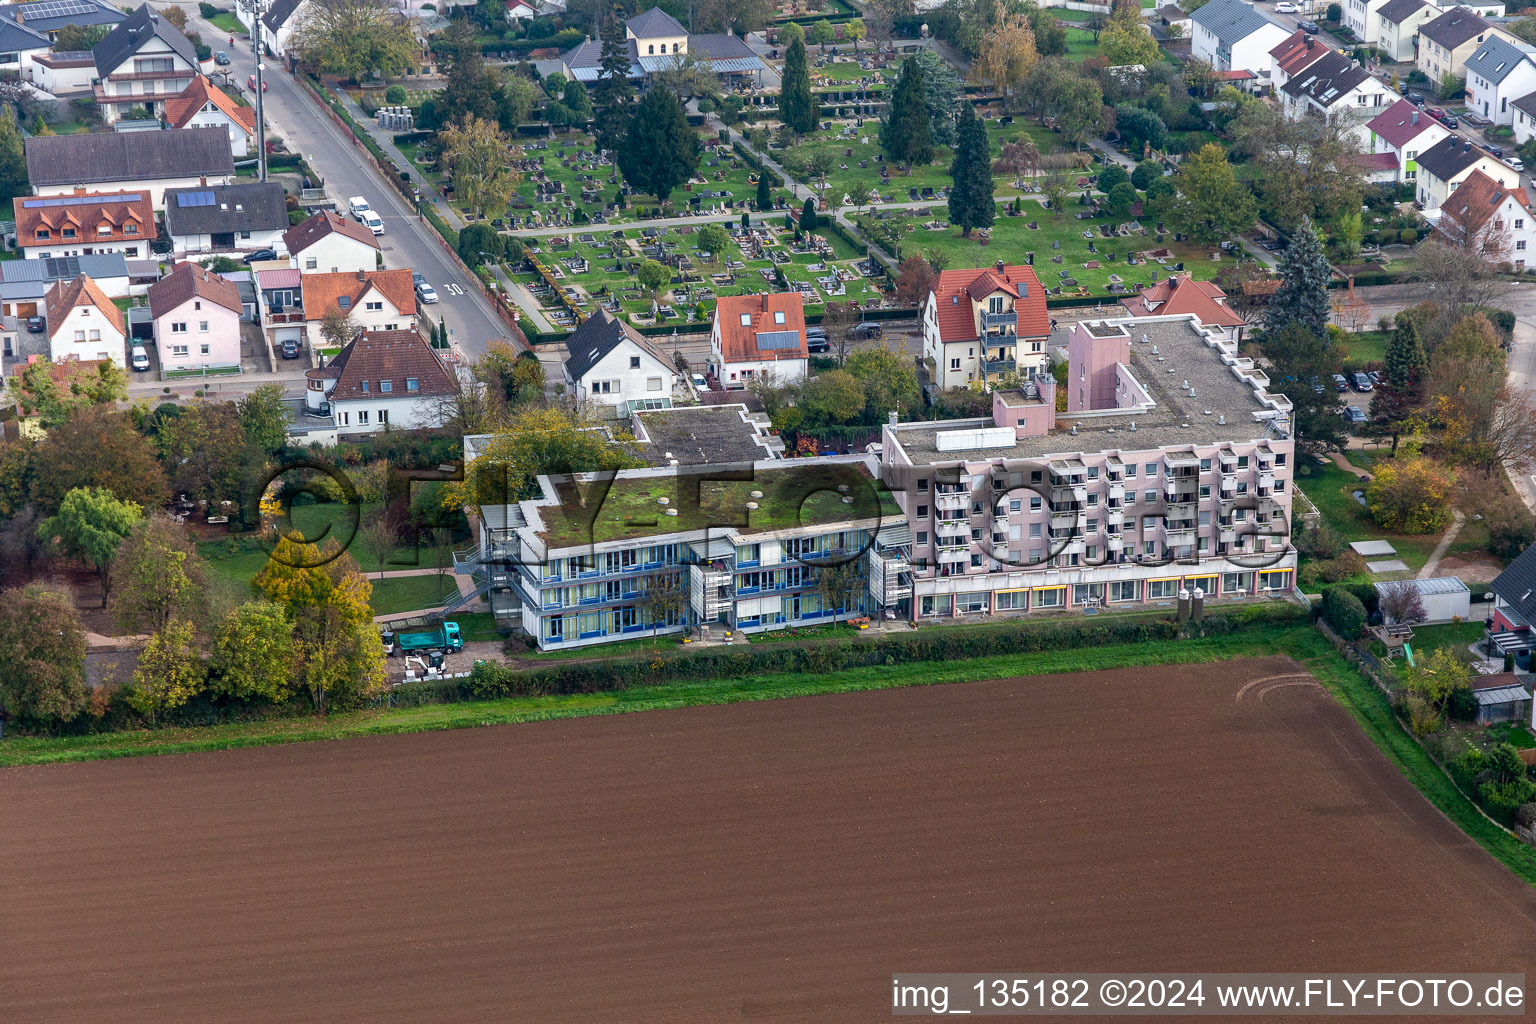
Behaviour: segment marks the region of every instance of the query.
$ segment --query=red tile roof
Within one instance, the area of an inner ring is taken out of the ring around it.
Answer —
[[[339,233],[367,244],[376,249],[381,249],[380,243],[368,228],[353,220],[329,211],[321,211],[289,229],[283,236],[289,253],[296,255],[304,249],[332,233]]]
[[[803,298],[798,291],[763,295],[723,296],[717,300],[716,321],[720,333],[722,358],[727,362],[771,361],[808,358],[803,302]],[[792,331],[798,334],[798,345],[793,348],[761,349],[758,345],[758,335]],[[783,313],[783,323],[776,322],[774,313]]]
[[[1367,123],[1365,127],[1398,151],[1431,126],[1439,126],[1439,122],[1405,99],[1399,99]]]
[[[1136,296],[1120,300],[1122,305],[1135,317],[1193,314],[1200,325],[1230,327],[1242,326],[1245,320],[1221,302],[1226,298],[1225,292],[1212,282],[1196,282],[1187,274],[1173,276],[1146,289]]]
[[[124,314],[90,277],[81,274],[70,280],[59,280],[54,283],[45,296],[44,303],[47,313],[46,319],[50,340],[61,329],[69,312],[80,306],[94,306],[110,325],[121,334],[126,334],[124,323]]]
[[[1284,71],[1287,76],[1293,76],[1330,52],[1330,48],[1317,41],[1316,37],[1307,35],[1299,30],[1270,53],[1275,57],[1276,67]]]
[[[152,316],[157,318],[170,312],[194,297],[206,299],[237,313],[243,313],[238,287],[232,282],[193,263],[183,262],[174,266],[171,272],[148,288],[147,295]]]
[[[152,198],[148,190],[134,192],[88,193],[83,192],[59,196],[21,196],[12,200],[19,246],[51,245],[64,241],[87,245],[128,240],[151,242],[156,232]],[[77,234],[73,239],[62,239],[62,230],[71,226]],[[40,240],[36,237],[39,230],[49,231],[49,238]],[[105,234],[99,230],[103,225],[109,229]],[[126,229],[131,225],[135,229],[131,234]]]
[[[244,128],[248,135],[254,135],[256,126],[256,114],[253,108],[240,106],[203,76],[198,76],[180,94],[166,101],[165,118],[169,127],[179,129],[185,127],[204,106],[211,103],[237,124]]]
[[[339,299],[344,296],[350,299],[345,312],[352,313],[359,311],[366,295],[376,291],[403,315],[414,316],[417,309],[411,270],[400,269],[363,272],[310,273],[302,276],[302,299],[306,320],[319,321],[328,312],[341,309]]]
[[[1214,73],[1214,79],[1221,81],[1241,81],[1258,78],[1253,72],[1245,69],[1230,69],[1232,70],[1218,71]]]
[[[328,396],[332,401],[381,397],[387,395],[392,398],[435,397],[453,394],[456,390],[452,375],[420,334],[413,330],[364,332],[342,349],[326,369],[325,376],[337,376],[337,383]],[[408,390],[407,380],[417,381],[417,390]],[[384,380],[391,383],[387,393],[382,386]]]
[[[1398,157],[1393,153],[1356,154],[1347,161],[1352,165],[1368,172],[1396,172],[1399,167]]]
[[[977,339],[978,326],[970,301],[980,301],[993,292],[1000,290],[1015,298],[1014,309],[1017,314],[1016,332],[1019,337],[1044,338],[1050,334],[1050,318],[1047,311],[1045,293],[1032,267],[1022,265],[1000,265],[985,269],[942,270],[934,292],[940,337],[944,343]]]

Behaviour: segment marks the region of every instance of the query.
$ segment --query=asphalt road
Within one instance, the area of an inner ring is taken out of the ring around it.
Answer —
[[[442,301],[421,308],[427,316],[446,320],[452,341],[471,362],[484,353],[488,341],[508,336],[507,328],[465,273],[443,250],[431,226],[417,217],[412,206],[375,171],[364,150],[354,144],[349,133],[332,119],[287,72],[280,69],[281,61],[268,61],[263,74],[267,85],[264,108],[269,137],[281,136],[292,150],[299,152],[322,178],[329,197],[344,213],[349,196],[363,195],[384,221],[386,234],[380,239],[388,268],[418,270],[433,284]],[[189,14],[189,28],[199,31],[210,46],[230,52],[233,64],[220,70],[254,102],[246,83],[255,70],[248,37],[237,36],[232,50],[227,35],[197,16],[195,5],[181,5]]]

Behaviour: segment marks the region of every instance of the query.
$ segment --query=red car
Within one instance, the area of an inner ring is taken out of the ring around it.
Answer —
[[[248,80],[248,86],[253,92],[257,87],[257,81],[256,77],[253,73]],[[264,79],[261,86],[261,91],[263,92],[267,91],[269,83],[268,84]]]

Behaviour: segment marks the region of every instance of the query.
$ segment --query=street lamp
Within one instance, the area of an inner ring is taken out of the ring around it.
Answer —
[[[252,4],[252,16],[250,37],[252,56],[256,63],[256,86],[255,93],[257,122],[256,133],[258,172],[258,181],[265,182],[267,178],[267,160],[265,150],[265,131],[263,93],[264,88],[262,50],[260,38],[261,19],[267,7],[268,0],[255,0]]]

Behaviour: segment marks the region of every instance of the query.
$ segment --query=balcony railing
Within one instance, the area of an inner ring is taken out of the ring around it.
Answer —
[[[983,314],[983,326],[988,327],[1017,327],[1017,311],[1008,312],[987,312]]]
[[[938,520],[935,524],[935,532],[941,537],[968,536],[971,528],[969,519],[954,519],[952,520]]]
[[[935,495],[934,502],[937,509],[949,511],[969,509],[970,499],[969,493],[942,493]]]
[[[1016,370],[1017,362],[1015,358],[1000,359],[984,361],[982,366],[985,373],[990,374],[1010,373]]]

